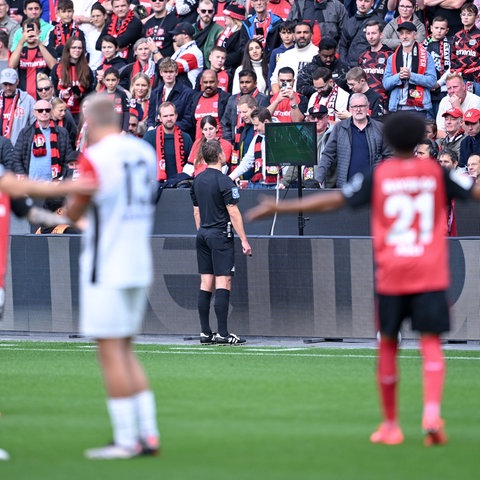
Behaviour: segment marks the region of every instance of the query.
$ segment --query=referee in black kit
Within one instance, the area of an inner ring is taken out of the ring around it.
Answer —
[[[236,344],[245,343],[245,340],[232,333],[228,333],[227,322],[231,284],[231,278],[234,273],[234,249],[233,228],[241,240],[243,253],[250,256],[252,252],[244,229],[242,217],[237,205],[239,198],[238,188],[230,178],[222,173],[221,169],[226,163],[225,157],[219,142],[215,140],[208,140],[202,146],[202,154],[207,166],[206,170],[198,175],[195,179],[191,190],[191,195],[194,207],[194,215],[196,226],[198,232],[196,242],[198,267],[201,278],[201,282],[198,300],[198,308],[201,326],[200,343],[205,344]],[[215,291],[214,307],[218,325],[218,333],[212,333],[209,322],[210,303],[214,287]]]

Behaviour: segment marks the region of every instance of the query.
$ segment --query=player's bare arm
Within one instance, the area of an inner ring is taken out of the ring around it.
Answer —
[[[339,209],[347,204],[343,195],[340,191],[330,191],[328,192],[323,192],[298,199],[290,200],[277,203],[272,197],[262,197],[258,206],[251,209],[246,212],[245,217],[247,221],[251,221],[256,220],[270,216],[276,213],[295,213],[300,211],[305,212],[325,212]]]
[[[64,196],[70,193],[77,193],[88,194],[94,192],[94,185],[92,179],[81,179],[73,181],[67,180],[60,182],[43,182],[33,181],[28,179],[18,180],[16,176],[10,172],[5,172],[0,178],[0,189],[14,199],[27,195],[33,197],[49,197]]]

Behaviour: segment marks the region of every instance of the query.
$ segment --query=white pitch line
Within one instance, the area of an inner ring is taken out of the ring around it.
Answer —
[[[216,355],[261,356],[297,357],[320,358],[355,358],[374,359],[378,357],[374,354],[337,354],[315,353],[298,353],[294,354],[288,353],[283,353],[287,349],[282,349],[275,352],[252,352],[245,350],[241,347],[234,347],[226,346],[212,349],[208,349],[198,348],[194,350],[185,350],[179,351],[170,349],[161,351],[155,350],[135,350],[136,353],[147,354],[156,354],[161,355],[165,354],[182,355]],[[53,348],[45,348],[3,347],[0,343],[0,351],[20,351],[53,352],[61,352],[76,353],[81,351],[78,347],[69,349]],[[480,357],[446,356],[447,360],[453,360],[480,361]],[[399,355],[399,359],[407,359],[420,360],[421,356],[405,355]]]

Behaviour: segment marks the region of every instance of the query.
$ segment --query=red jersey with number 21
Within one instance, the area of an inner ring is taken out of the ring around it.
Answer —
[[[376,289],[378,293],[386,295],[399,295],[448,289],[449,283],[448,249],[445,234],[445,225],[447,198],[445,172],[433,159],[414,159],[389,159],[377,167],[373,176],[372,203],[372,226],[374,253],[376,264]]]
[[[357,174],[341,189],[346,201],[352,208],[371,204],[371,224],[376,271],[375,276],[377,293],[385,295],[405,295],[446,289],[449,284],[449,273],[447,239],[445,235],[447,202],[449,198],[466,199],[470,197],[473,183],[472,178],[462,175],[455,171],[442,169],[437,162],[432,159],[413,158],[407,159],[393,159],[384,160],[370,175]]]

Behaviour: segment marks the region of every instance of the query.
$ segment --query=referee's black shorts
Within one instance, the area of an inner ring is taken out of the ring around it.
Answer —
[[[198,270],[200,274],[212,274],[216,276],[234,276],[234,238],[227,238],[226,233],[220,229],[213,229],[200,228],[197,234],[196,243]]]
[[[395,296],[377,294],[377,317],[378,327],[383,334],[395,337],[399,331],[403,320],[407,318],[411,319],[411,329],[423,333],[430,333],[439,334],[450,330],[450,319],[449,308],[446,290],[421,293]]]

